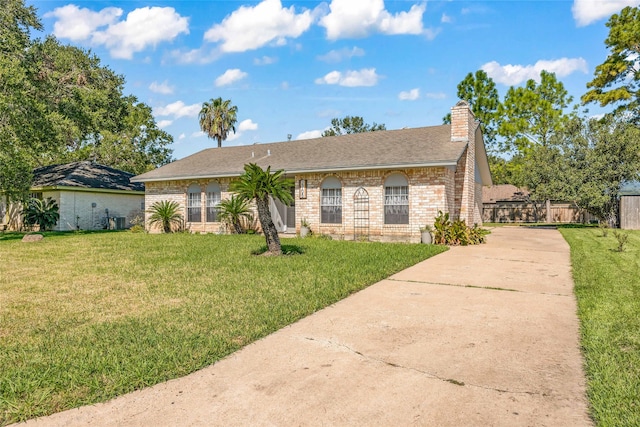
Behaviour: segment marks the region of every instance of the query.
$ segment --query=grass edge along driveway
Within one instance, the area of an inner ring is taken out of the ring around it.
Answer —
[[[0,426],[100,401],[192,372],[209,365],[248,344],[384,278],[446,249],[430,245],[365,243],[314,239],[286,239],[282,249],[298,254],[279,257],[262,257],[251,254],[263,246],[263,236],[231,236],[183,234],[156,235],[111,232],[107,233],[49,233],[43,242],[25,244],[10,234],[0,237],[0,367]]]
[[[640,231],[622,231],[630,236],[625,252],[617,252],[618,241],[610,230],[605,238],[602,231],[595,228],[561,228],[561,232],[571,247],[571,260],[581,328],[581,342],[587,379],[587,390],[592,417],[598,426],[640,426]]]

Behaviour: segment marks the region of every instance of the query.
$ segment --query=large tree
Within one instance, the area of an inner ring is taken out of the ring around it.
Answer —
[[[494,82],[484,70],[479,70],[474,73],[470,73],[457,85],[457,95],[459,99],[464,100],[468,102],[475,116],[480,122],[484,140],[488,147],[492,149],[496,141],[497,124],[496,123],[497,115],[500,104],[499,96]],[[452,119],[449,112],[443,119],[443,123],[450,123]]]
[[[291,179],[285,178],[283,169],[272,173],[269,165],[265,171],[258,164],[251,163],[244,166],[244,173],[236,180],[231,183],[230,190],[236,193],[241,197],[246,199],[255,201],[258,213],[258,217],[264,234],[269,254],[275,255],[281,255],[281,246],[277,230],[271,216],[269,205],[269,197],[276,199],[289,206],[293,200],[290,190],[294,184]]]
[[[163,164],[170,160],[170,135],[158,130],[148,107],[122,94],[125,79],[101,64],[99,58],[79,48],[62,45],[53,37],[40,40],[31,38],[31,31],[43,29],[34,8],[25,6],[23,0],[5,0],[0,12],[0,190],[12,201],[25,200],[32,178],[30,172],[31,168],[74,160],[97,160],[109,166],[120,167],[135,173]],[[113,155],[121,149],[123,153],[117,155],[118,159]],[[127,155],[127,162],[121,161]]]
[[[348,134],[368,132],[375,131],[386,130],[386,126],[383,124],[376,124],[378,123],[369,124],[365,123],[363,118],[359,116],[345,116],[343,119],[335,118],[331,120],[331,128],[325,130],[322,134],[323,137],[332,136],[336,136]]]
[[[571,104],[573,99],[568,93],[561,81],[557,80],[555,74],[543,70],[540,75],[540,84],[530,78],[523,87],[511,87],[508,91],[498,110],[499,124],[497,133],[504,138],[501,142],[504,151],[526,154],[531,147],[537,144],[546,145],[553,134],[560,131],[571,117],[563,111]]]
[[[617,224],[619,216],[618,194],[623,183],[640,179],[640,128],[623,115],[608,116],[603,119],[572,118],[563,129],[552,136],[546,145],[539,145],[532,148],[529,162],[523,173],[525,182],[532,192],[532,197],[536,200],[552,199],[573,201],[593,215],[613,226]]]
[[[609,29],[609,34],[605,41],[610,53],[604,62],[596,67],[594,79],[586,85],[590,90],[581,97],[584,104],[595,102],[602,106],[617,105],[616,111],[625,110],[634,114],[636,120],[640,120],[640,7],[626,7],[618,14],[612,15],[606,25]]]
[[[237,107],[232,105],[230,100],[224,100],[220,97],[203,103],[199,116],[199,122],[201,130],[206,133],[208,137],[216,140],[219,149],[222,145],[222,141],[226,140],[230,131],[235,132],[235,125],[237,121]]]

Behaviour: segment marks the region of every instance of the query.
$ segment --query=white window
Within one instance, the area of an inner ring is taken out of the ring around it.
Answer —
[[[384,210],[384,224],[409,224],[409,202],[408,183],[405,177],[400,174],[391,174],[385,181]]]
[[[221,200],[221,193],[219,185],[216,183],[210,183],[206,188],[206,222],[217,222],[217,206]]]
[[[335,177],[329,177],[323,181],[321,188],[321,223],[338,224],[342,224],[342,185],[339,179]]]
[[[196,184],[193,184],[189,186],[187,194],[187,222],[202,222],[201,209],[201,190],[200,186]]]

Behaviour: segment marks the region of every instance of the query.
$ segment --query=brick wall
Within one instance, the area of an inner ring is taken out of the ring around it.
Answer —
[[[453,171],[444,167],[436,168],[419,168],[396,171],[375,170],[371,171],[353,171],[336,174],[303,174],[296,176],[296,231],[299,231],[302,218],[306,219],[315,234],[327,234],[337,238],[353,239],[355,222],[354,199],[357,190],[362,187],[367,191],[369,198],[369,235],[371,240],[390,241],[403,241],[420,242],[420,228],[426,224],[433,225],[433,221],[439,210],[447,212],[453,207]],[[397,172],[407,179],[409,187],[409,224],[384,224],[384,183],[387,177]],[[320,207],[321,184],[328,176],[334,176],[342,182],[342,224],[321,224]],[[307,199],[299,199],[299,187],[300,179],[305,179],[307,183]]]

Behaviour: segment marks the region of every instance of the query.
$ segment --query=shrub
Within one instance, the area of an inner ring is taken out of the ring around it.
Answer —
[[[444,213],[439,211],[434,223],[434,243],[444,245],[472,245],[485,243],[485,236],[490,232],[480,227],[476,224],[472,227],[467,226],[464,220],[457,220],[453,222],[449,219],[449,213]]]
[[[618,243],[618,245],[616,249],[617,252],[624,252],[626,244],[627,244],[629,236],[629,235],[628,231],[627,233],[621,232],[617,230],[614,230],[613,233]]]
[[[183,220],[182,216],[180,213],[180,206],[177,202],[173,201],[162,200],[154,203],[148,211],[151,214],[149,218],[149,224],[153,225],[157,224],[160,225],[164,233],[168,233],[172,232],[174,228],[182,228]]]
[[[48,197],[46,200],[42,200],[35,198],[30,199],[30,200],[25,208],[24,217],[24,224],[31,227],[38,225],[41,232],[49,229],[56,225],[60,217],[58,203],[54,200]]]

